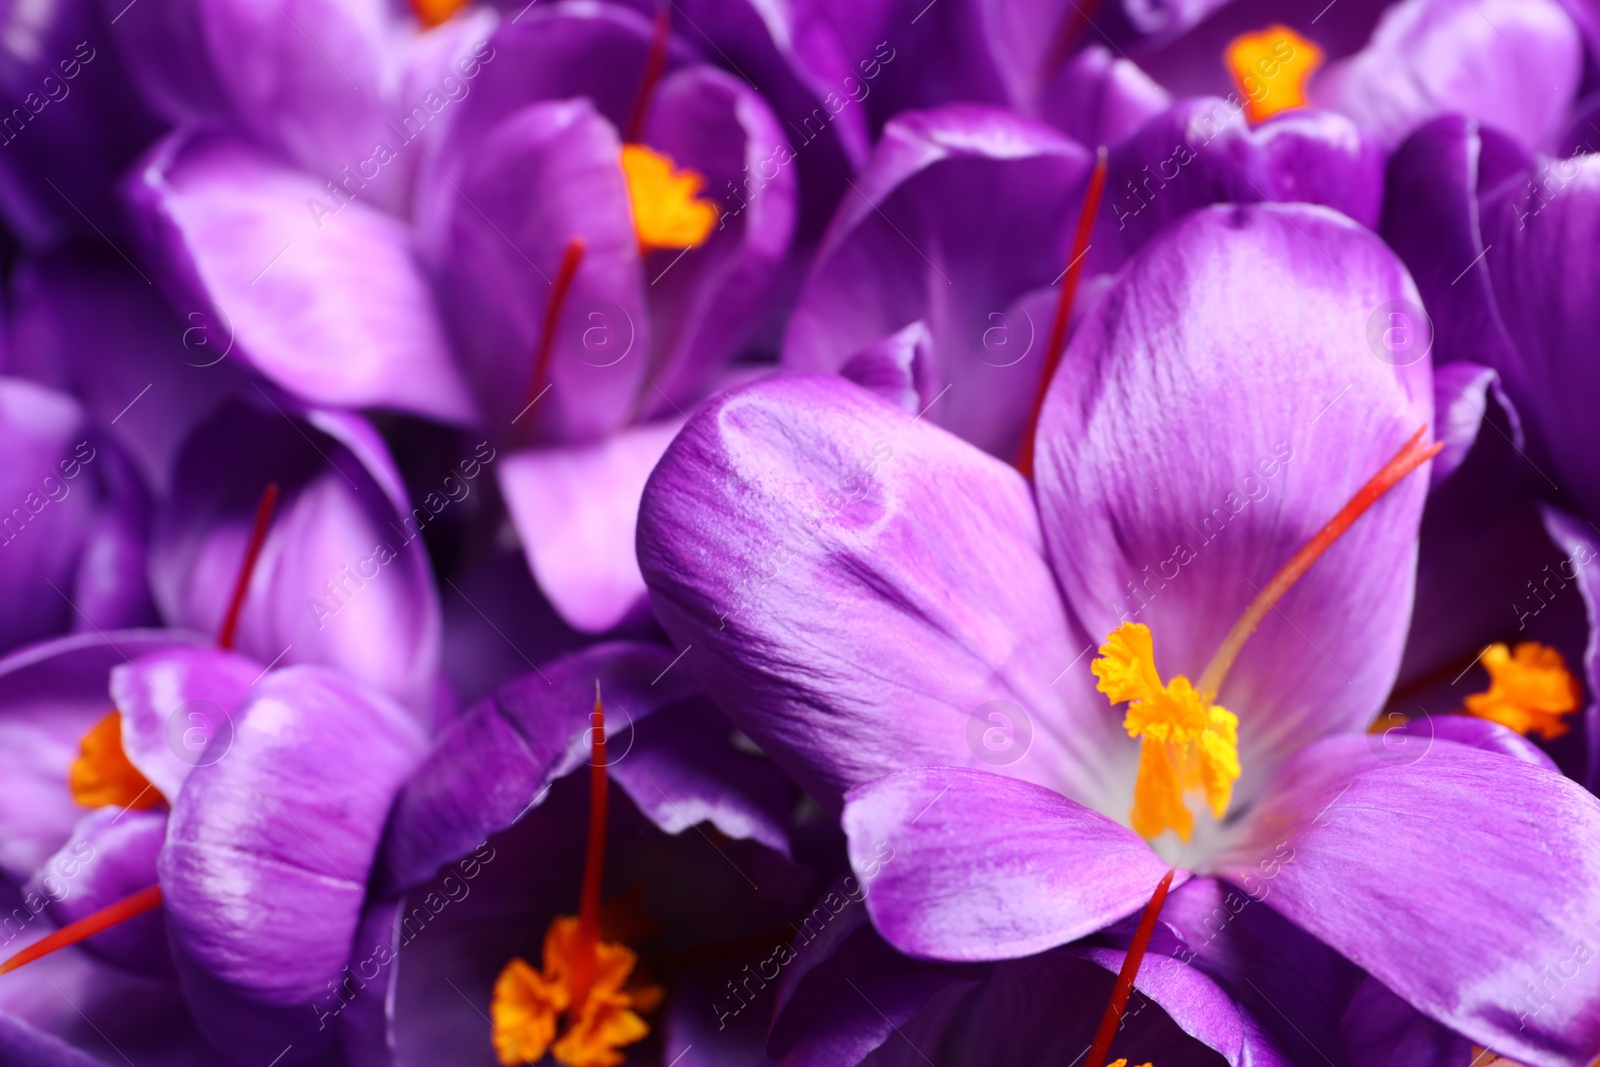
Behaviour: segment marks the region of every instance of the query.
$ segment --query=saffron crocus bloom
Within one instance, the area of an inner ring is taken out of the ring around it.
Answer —
[[[286,399],[254,393],[254,404],[230,403],[192,433],[176,459],[172,491],[155,516],[151,564],[152,586],[164,617],[172,626],[217,633],[229,605],[227,598],[265,486],[275,483],[283,490],[238,620],[237,648],[264,664],[318,663],[333,666],[406,704],[427,721],[439,697],[440,606],[420,531],[447,502],[440,496],[413,508],[385,444],[368,422],[355,414],[299,408]],[[477,459],[494,459],[492,446]]]
[[[365,901],[366,881],[392,794],[423,752],[423,730],[398,705],[325,667],[301,666],[274,671],[246,657],[172,633],[136,631],[66,639],[15,654],[0,667],[0,713],[20,769],[1,790],[7,842],[6,873],[41,900],[47,923],[78,920],[159,885],[161,911],[131,919],[91,938],[86,947],[128,969],[177,979],[203,1033],[217,1047],[271,1056],[292,1041],[296,1063],[328,1047],[338,1034],[319,1026],[309,1004],[342,969]]]
[[[1550,1004],[1509,1007],[1600,918],[1591,893],[1600,804],[1545,765],[1490,749],[1528,745],[1502,727],[1464,719],[1419,762],[1399,767],[1364,735],[1393,682],[1407,626],[1423,476],[1405,478],[1341,536],[1263,616],[1218,685],[1206,666],[1257,591],[1380,470],[1431,420],[1432,388],[1425,355],[1401,367],[1365,335],[1376,311],[1417,295],[1399,262],[1373,235],[1326,209],[1292,206],[1203,209],[1163,232],[1127,265],[1075,334],[1053,383],[1038,435],[1038,485],[930,426],[837,379],[781,378],[728,394],[702,412],[662,459],[641,506],[640,553],[660,617],[729,715],[844,824],[857,865],[884,839],[897,850],[867,901],[876,927],[895,948],[917,957],[973,962],[1025,956],[1092,933],[1140,908],[1171,863],[1183,879],[1272,887],[1275,911],[1356,963],[1423,1014],[1481,1044],[1522,1060],[1585,1065],[1600,1039],[1596,978],[1580,972]],[[1107,704],[1133,699],[1125,718]]]
[[[0,585],[9,606],[0,625],[0,651],[71,630],[139,625],[154,620],[145,575],[149,503],[137,474],[109,440],[91,424],[86,412],[68,395],[22,378],[0,378],[0,450],[9,458],[0,477]]]
[[[627,9],[598,6],[531,10],[490,39],[497,56],[460,108],[419,193],[419,242],[492,440],[519,448],[497,471],[531,569],[548,598],[573,626],[596,633],[643,614],[644,589],[631,548],[631,530],[645,477],[683,417],[720,379],[765,311],[765,298],[788,249],[795,216],[793,167],[764,164],[784,138],[769,107],[744,82],[692,58],[663,21],[653,25]]]
[[[774,972],[752,981],[758,1004],[745,1009],[728,993],[793,933],[784,921],[803,912],[813,879],[788,860],[788,820],[795,789],[763,760],[729,746],[729,728],[664,646],[608,642],[562,657],[506,685],[453,722],[400,794],[385,843],[376,909],[355,947],[360,965],[319,1002],[320,1009],[370,1036],[361,1054],[397,1064],[543,1062],[547,1049],[562,1064],[633,1062],[755,1062],[770,1010]],[[574,976],[584,967],[584,938],[599,963],[588,986]]]

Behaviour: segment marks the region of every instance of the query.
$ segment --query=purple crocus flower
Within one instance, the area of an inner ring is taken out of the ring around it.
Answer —
[[[265,486],[275,483],[282,493],[237,623],[237,648],[262,663],[330,665],[407,705],[427,721],[439,699],[440,615],[436,590],[421,533],[471,488],[467,472],[479,477],[496,455],[491,445],[465,459],[461,475],[426,493],[414,508],[384,442],[364,418],[348,413],[309,409],[255,391],[253,404],[232,401],[194,431],[176,457],[172,490],[155,513],[150,580],[164,618],[175,627],[214,633],[222,626],[230,589]]]
[[[1424,478],[1406,478],[1341,537],[1281,599],[1257,600],[1266,581],[1432,416],[1428,360],[1400,360],[1367,334],[1389,306],[1418,298],[1401,265],[1373,235],[1327,209],[1289,205],[1202,209],[1165,230],[1132,259],[1079,327],[1055,376],[1039,433],[1037,487],[974,449],[837,378],[778,378],[719,397],[674,442],[645,492],[639,552],[662,621],[729,716],[830,811],[841,813],[856,866],[884,839],[897,851],[867,900],[876,929],[897,949],[919,958],[977,962],[1026,956],[1095,932],[1141,907],[1170,863],[1199,884],[1215,879],[1258,896],[1270,884],[1274,910],[1372,975],[1423,1015],[1506,1055],[1547,1064],[1587,1064],[1600,1040],[1596,978],[1574,964],[1600,921],[1591,893],[1600,805],[1512,732],[1475,719],[1444,722],[1426,758],[1401,766],[1364,734],[1392,685],[1405,637]],[[1161,742],[1132,745],[1167,705],[1129,691],[1157,681],[1177,706],[1201,692],[1206,753],[1188,776],[1160,770]],[[1217,670],[1199,673],[1250,602],[1266,613],[1213,694]],[[1185,780],[1204,786],[1212,814],[1193,815],[1181,797]],[[1121,726],[1103,694],[1136,701]],[[1559,970],[1547,1000],[1529,993]]]
[[[8,457],[0,484],[0,591],[9,606],[0,625],[0,650],[10,650],[28,642],[69,631],[138,625],[154,620],[145,574],[149,502],[137,475],[113,443],[92,426],[86,413],[72,397],[23,378],[0,377],[0,450]]]
[[[511,1063],[539,1061],[558,1033],[524,1029],[515,958],[549,969],[553,950],[545,935],[598,901],[602,884],[609,902],[600,911],[601,952],[637,954],[626,986],[649,1031],[616,1040],[632,1062],[697,1064],[757,1061],[777,976],[752,979],[753,1006],[731,994],[751,973],[752,941],[766,954],[793,934],[784,921],[803,912],[815,879],[788,859],[794,788],[761,758],[730,747],[730,729],[665,646],[621,642],[600,644],[555,660],[506,685],[452,722],[398,797],[384,846],[373,917],[363,928],[351,970],[318,1001],[319,1009],[368,1039],[356,1054],[361,1063],[438,1063]],[[616,785],[594,831],[595,725],[590,716],[598,685],[604,712],[604,778]],[[581,1051],[592,1032],[576,1026],[581,1039],[555,1041],[555,1058],[564,1063],[606,1063],[606,1038]],[[592,881],[582,872],[603,854],[605,877]],[[587,1001],[573,1004],[574,1017],[590,1018]]]
[[[297,1048],[287,1061],[302,1062],[335,1040],[303,1006],[341,971],[362,910],[366,883],[391,797],[424,751],[423,729],[399,705],[324,666],[298,666],[274,671],[259,662],[175,632],[135,631],[63,639],[17,653],[0,665],[0,712],[18,769],[3,789],[7,878],[23,886],[29,913],[47,913],[32,933],[91,915],[120,901],[146,898],[163,906],[89,938],[85,947],[124,968],[178,982],[202,1032],[215,1046],[276,1056],[291,1041]],[[361,771],[346,773],[358,751]]]

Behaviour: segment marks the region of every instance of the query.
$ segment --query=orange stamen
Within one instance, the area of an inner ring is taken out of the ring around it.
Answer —
[[[152,885],[64,927],[22,950],[0,964],[0,975],[6,974],[55,951],[78,943],[105,930],[160,906],[162,902],[162,894],[159,885]]]
[[[580,1006],[585,1000],[593,977],[599,939],[599,923],[607,822],[607,782],[604,713],[598,679],[592,716],[592,753],[590,771],[590,822],[580,898],[573,1003]]]
[[[573,237],[568,241],[551,285],[551,291],[547,302],[535,351],[534,370],[526,403],[531,407],[543,394],[550,385],[550,368],[554,352],[556,334],[568,292],[584,257],[585,243],[581,237]]]
[[[164,802],[165,798],[129,760],[122,744],[120,711],[114,707],[81,738],[79,755],[69,769],[68,782],[73,799],[81,806],[92,808],[115,806],[123,808],[148,809]]]
[[[467,5],[471,0],[411,0],[411,7],[423,26],[430,29],[440,25],[447,21],[459,10]]]
[[[1175,868],[1169,870],[1157,885],[1141,916],[1129,946],[1095,1037],[1084,1062],[1084,1067],[1104,1067],[1114,1038],[1131,995],[1139,968],[1146,953],[1159,915],[1176,872]]]
[[[217,641],[218,647],[225,650],[233,648],[242,608],[279,494],[279,486],[275,483],[268,483],[261,498],[245,553]]]
[[[1107,150],[1101,145],[1086,191],[1072,248],[1072,255],[1064,272],[1054,318],[1045,350],[1044,367],[1024,431],[1016,467],[1025,477],[1032,478],[1034,465],[1034,442],[1040,417],[1050,384],[1061,360],[1070,314],[1106,179],[1107,169]]]
[[[1251,602],[1229,632],[1201,675],[1196,687],[1208,700],[1213,699],[1244,644],[1266,615],[1309,568],[1361,515],[1392,488],[1439,452],[1444,443],[1425,444],[1423,440],[1429,428],[1423,425],[1375,475],[1357,491],[1337,514],[1286,562]]]
[[[640,84],[624,132],[623,143],[641,143],[643,129],[655,87],[664,71],[670,32],[670,5],[664,0],[658,0],[652,38]]]

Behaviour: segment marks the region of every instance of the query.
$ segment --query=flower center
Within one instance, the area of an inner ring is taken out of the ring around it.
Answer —
[[[1283,25],[1274,25],[1264,30],[1244,34],[1233,39],[1224,50],[1224,61],[1241,96],[1245,98],[1248,118],[1253,125],[1283,111],[1306,106],[1305,88],[1311,76],[1323,61],[1324,53],[1318,45]]]
[[[498,975],[491,1000],[492,1041],[501,1065],[536,1064],[548,1052],[567,1067],[615,1067],[625,1061],[618,1049],[646,1038],[650,1028],[640,1014],[658,1006],[664,994],[659,986],[629,982],[638,956],[624,945],[599,940],[599,921],[606,825],[607,789],[603,706],[598,690],[593,712],[590,825],[578,916],[560,916],[553,920],[544,939],[542,973],[520,958],[513,958]]]
[[[1142,624],[1123,623],[1108,636],[1090,670],[1098,678],[1097,687],[1114,703],[1130,702],[1123,723],[1130,736],[1142,741],[1130,823],[1140,835],[1150,840],[1171,829],[1186,843],[1192,836],[1194,819],[1183,797],[1189,790],[1201,789],[1215,819],[1222,820],[1231,801],[1233,785],[1243,771],[1238,757],[1237,716],[1214,702],[1216,694],[1249,636],[1300,576],[1377,500],[1439,451],[1443,444],[1426,445],[1424,426],[1303,546],[1272,577],[1225,636],[1195,685],[1181,674],[1164,684],[1155,666],[1151,631]]]
[[[719,214],[715,202],[699,197],[705,185],[703,176],[694,170],[676,168],[671,158],[638,143],[625,143],[622,148],[621,163],[627,182],[635,230],[642,254],[665,249],[685,249],[697,247],[706,241],[717,224]]]
[[[411,5],[415,14],[424,27],[430,29],[442,24],[468,4],[469,0],[411,0]]]
[[[1581,690],[1559,651],[1535,642],[1518,643],[1513,652],[1505,643],[1494,644],[1483,652],[1481,662],[1491,677],[1489,690],[1465,698],[1465,710],[1469,714],[1502,724],[1524,735],[1535,732],[1546,741],[1563,736],[1570,729],[1562,717],[1578,709],[1581,701]]]
[[[1171,828],[1186,843],[1193,833],[1193,816],[1184,801],[1185,792],[1200,788],[1215,819],[1225,816],[1241,769],[1238,755],[1237,716],[1208,700],[1182,675],[1175,676],[1169,684],[1163,683],[1154,665],[1153,640],[1147,625],[1125,622],[1109,635],[1091,669],[1098,679],[1097,688],[1114,703],[1129,702],[1123,725],[1130,737],[1142,740],[1131,820],[1134,831],[1151,840]]]

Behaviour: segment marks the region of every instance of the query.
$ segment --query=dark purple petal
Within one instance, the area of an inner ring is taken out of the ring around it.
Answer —
[[[839,369],[840,375],[913,414],[921,413],[935,398],[941,378],[932,339],[925,322],[918,320],[896,332],[869,344],[848,359]]]
[[[927,416],[997,456],[1013,457],[1042,372],[1040,357],[1051,324],[1014,314],[1013,303],[1032,290],[1049,287],[1064,269],[1091,162],[1087,151],[1048,127],[997,109],[957,105],[899,116],[888,125],[871,161],[841,202],[794,311],[784,343],[784,365],[797,370],[835,372],[863,348],[919,320],[926,322],[950,394]],[[1001,344],[993,333],[997,327],[1008,334]]]
[[[1141,908],[1167,870],[1167,865],[1132,831],[1044,787],[981,771],[927,767],[897,772],[851,790],[842,817],[855,874],[871,886],[866,905],[879,932],[897,948],[913,956],[953,961],[982,961],[1020,957],[1075,940]]]
[[[1361,736],[1326,740],[1307,747],[1282,768],[1261,800],[1244,839],[1217,865],[1217,874],[1236,882],[1258,876],[1256,860],[1289,842],[1292,858],[1278,864],[1271,885],[1272,908],[1335,948],[1433,1020],[1515,1060],[1578,1067],[1589,1062],[1600,1041],[1600,976],[1577,960],[1590,958],[1600,919],[1592,887],[1600,873],[1600,801],[1574,783],[1528,762],[1438,739],[1422,759],[1410,763],[1388,760]]]
[[[1342,1043],[1351,1062],[1376,1067],[1410,1067],[1414,1065],[1470,1062],[1474,1057],[1472,1042],[1423,1016],[1379,982],[1368,977],[1356,992],[1341,1024]]]
[[[1069,664],[1089,650],[1064,617],[1041,547],[1031,493],[1016,472],[931,425],[837,377],[782,375],[721,395],[699,411],[668,450],[647,486],[640,512],[638,555],[659,618],[680,647],[694,646],[684,660],[730,718],[826,808],[837,812],[844,790],[889,771],[919,764],[990,766],[1092,797],[1112,770],[1104,757],[1119,733],[1115,719],[1081,679],[1053,688]]]
[[[1198,678],[1223,636],[1262,587],[1432,416],[1429,362],[1417,345],[1394,354],[1381,343],[1382,316],[1389,307],[1416,306],[1416,292],[1399,261],[1370,232],[1327,209],[1299,204],[1206,208],[1175,224],[1144,248],[1095,306],[1069,344],[1040,421],[1037,487],[1047,544],[1062,591],[1093,639],[1130,620],[1150,626],[1161,676]],[[1250,638],[1217,696],[1240,717],[1241,799],[1249,796],[1278,761],[1317,736],[1365,728],[1381,705],[1398,668],[1411,600],[1418,521],[1427,487],[1426,472],[1413,475],[1386,495],[1299,580]],[[1086,659],[1074,671],[1089,682]]]
[[[553,446],[508,454],[497,471],[499,484],[531,571],[544,593],[569,624],[588,633],[604,633],[629,618],[646,615],[646,589],[636,561],[634,543],[639,501],[648,476],[683,423],[677,420],[631,428],[598,443],[578,446]]]
[[[1084,145],[1117,145],[1170,105],[1171,97],[1136,65],[1124,56],[1113,57],[1098,41],[1078,52],[1050,79],[1035,105],[1035,113]],[[1061,18],[1070,18],[1073,11],[1057,12]],[[1003,12],[1009,5],[995,4]]]
[[[221,761],[194,769],[173,808],[166,847],[159,863],[168,926],[182,983],[201,1029],[217,1042],[259,1048],[278,1041],[297,1045],[296,1060],[326,1047],[334,1033],[319,1027],[312,1006],[345,965],[357,927],[369,873],[392,797],[424,753],[425,740],[411,717],[397,706],[325,668],[305,666],[281,670],[265,678],[237,717],[234,744]]]
[[[426,281],[412,254],[408,227],[358,199],[337,199],[314,177],[291,169],[243,141],[225,134],[180,131],[157,145],[125,181],[124,190],[149,255],[163,268],[176,307],[230,325],[234,354],[288,390],[310,401],[338,406],[391,407],[454,423],[471,420],[474,409],[453,359]]]
[[[1567,577],[1575,586],[1583,611],[1584,634],[1580,661],[1573,648],[1564,650],[1569,666],[1582,682],[1589,700],[1583,714],[1583,732],[1587,740],[1587,770],[1584,779],[1592,790],[1600,793],[1600,572],[1594,564],[1600,557],[1600,536],[1589,521],[1580,521],[1547,505],[1541,509],[1545,530],[1565,558],[1557,565],[1558,579]],[[1545,588],[1552,593],[1563,591],[1565,584],[1561,583],[1554,589]],[[1576,669],[1581,661],[1581,672]]]

